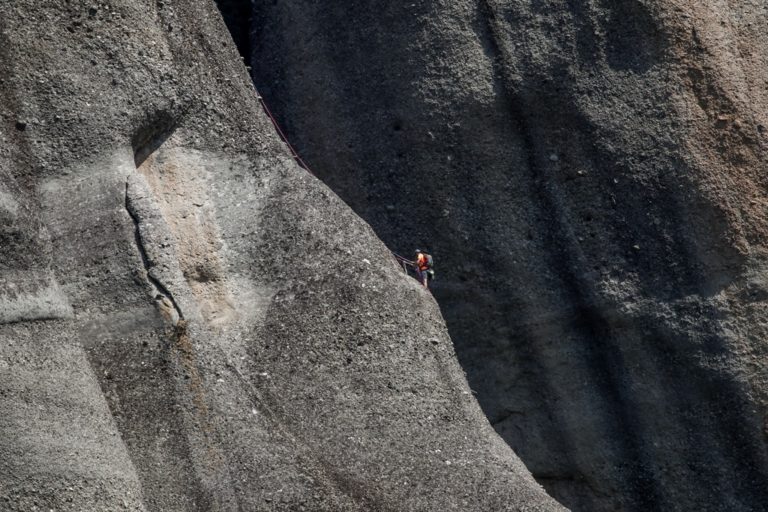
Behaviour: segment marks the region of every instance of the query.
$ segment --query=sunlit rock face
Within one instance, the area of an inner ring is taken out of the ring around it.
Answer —
[[[550,493],[575,510],[760,510],[768,503],[766,329],[766,131],[767,11],[763,2],[674,2],[670,0],[572,1],[464,0],[409,2],[278,1],[251,1],[250,38],[242,38],[242,14],[235,34],[252,68],[252,79],[305,161],[397,252],[427,248],[438,262],[434,290],[472,389],[493,425]],[[244,9],[244,2],[221,1],[223,13]]]
[[[561,510],[491,427],[468,387],[436,303],[416,282],[406,276],[369,226],[314,177],[297,167],[259,107],[249,76],[212,1],[117,0],[102,2],[17,0],[0,5],[0,509],[11,511],[326,511]]]

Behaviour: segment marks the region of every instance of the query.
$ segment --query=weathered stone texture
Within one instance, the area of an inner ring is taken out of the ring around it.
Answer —
[[[765,2],[644,0],[605,1],[457,0],[410,2],[253,1],[250,62],[255,83],[305,160],[395,251],[427,247],[439,263],[435,292],[471,385],[494,426],[554,496],[575,510],[762,510],[768,502],[767,397],[766,162],[768,20]]]
[[[317,179],[296,167],[260,109],[249,77],[213,2],[196,0],[16,1],[0,3],[0,457],[0,510],[114,511],[355,510],[561,510],[492,429],[469,390],[435,301],[403,273],[373,231]]]

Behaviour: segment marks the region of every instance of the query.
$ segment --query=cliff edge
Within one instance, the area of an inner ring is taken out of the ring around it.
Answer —
[[[50,510],[90,511],[381,510],[563,510],[534,480],[514,453],[493,431],[469,390],[435,301],[401,270],[371,229],[317,179],[297,167],[260,110],[249,78],[213,2],[120,0],[95,2],[19,0],[0,4],[0,452],[0,509],[11,511]]]

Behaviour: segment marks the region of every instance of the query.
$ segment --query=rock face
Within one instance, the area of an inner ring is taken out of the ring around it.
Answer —
[[[563,1],[482,0],[277,2],[253,1],[250,51],[253,79],[304,159],[396,251],[426,246],[437,259],[435,292],[471,385],[493,425],[551,494],[575,510],[658,510],[748,511],[765,509],[768,498],[768,342],[768,283],[766,279],[766,162],[768,19],[764,2],[676,2],[671,0]]]
[[[159,511],[310,510],[315,511],[560,510],[491,427],[470,392],[435,301],[412,280],[406,278],[372,230],[320,182],[295,165],[258,106],[252,84],[212,1],[115,0],[98,2],[18,0],[0,3],[0,414],[0,510]]]

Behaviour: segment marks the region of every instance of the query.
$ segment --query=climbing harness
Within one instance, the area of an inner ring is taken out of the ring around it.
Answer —
[[[416,262],[417,267],[421,271],[430,271],[433,267],[433,257],[430,255],[421,251],[418,251],[418,256]]]
[[[425,271],[428,275],[429,281],[434,280],[434,270],[432,269],[433,261],[432,256],[425,253],[423,254],[427,257],[427,261],[428,267],[425,269],[421,269],[416,261],[410,260],[394,252],[392,252],[393,255],[398,262],[402,265],[404,273],[408,275],[408,267],[411,267],[417,274],[421,271]]]

